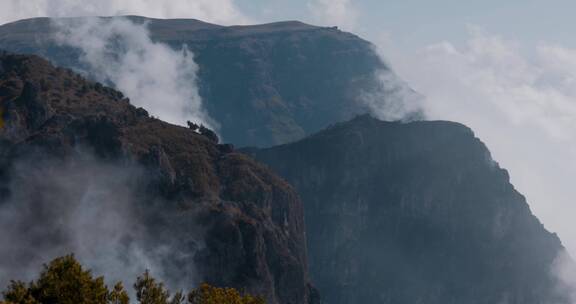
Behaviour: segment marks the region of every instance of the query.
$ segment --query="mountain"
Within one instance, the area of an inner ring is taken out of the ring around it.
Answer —
[[[327,303],[336,304],[369,303],[452,303],[456,304],[495,303],[521,304],[536,303],[567,303],[551,270],[555,259],[564,249],[556,235],[548,232],[530,210],[524,198],[510,183],[508,173],[498,166],[483,143],[466,127],[457,123],[442,121],[424,121],[405,123],[380,121],[369,116],[360,116],[350,121],[334,125],[314,135],[293,143],[265,149],[245,149],[246,153],[267,164],[296,188],[304,204],[310,271],[313,281]]]
[[[165,20],[128,16],[135,23],[147,23],[151,38],[179,50],[185,45],[194,52],[199,68],[200,93],[210,115],[220,124],[222,138],[237,145],[271,148],[249,148],[238,154],[231,145],[219,144],[210,130],[195,130],[171,125],[149,116],[146,110],[133,107],[122,94],[33,56],[2,54],[0,59],[0,205],[13,201],[15,184],[26,184],[20,175],[37,177],[41,182],[31,193],[33,203],[54,199],[49,179],[39,174],[51,170],[38,171],[36,167],[62,160],[82,161],[85,153],[93,154],[98,166],[135,167],[140,174],[134,179],[137,200],[144,211],[142,222],[146,224],[146,250],[176,241],[186,255],[171,254],[178,261],[165,267],[177,273],[193,268],[208,283],[246,289],[253,294],[264,294],[270,303],[319,303],[312,281],[328,304],[376,303],[533,304],[568,303],[562,285],[550,270],[563,248],[557,236],[548,232],[530,210],[524,197],[512,187],[508,174],[492,158],[484,144],[466,126],[444,121],[384,122],[365,115],[324,128],[368,111],[362,97],[379,85],[374,74],[391,70],[375,54],[370,43],[335,28],[317,27],[293,21],[251,26],[222,26],[189,19]],[[52,19],[35,18],[0,26],[0,49],[44,56],[60,67],[81,68],[80,51],[57,43]],[[24,224],[17,233],[29,233],[37,225],[45,229],[42,221],[31,228]],[[17,163],[30,164],[21,175]],[[40,244],[62,241],[57,235]],[[21,262],[30,258],[24,254],[16,259]]]
[[[375,77],[376,73],[389,70],[374,51],[370,43],[352,34],[340,31],[336,28],[318,27],[294,21],[248,26],[221,26],[190,19],[171,19],[167,20],[130,16],[130,20],[137,23],[147,22],[151,37],[154,41],[168,44],[175,49],[181,49],[185,45],[194,53],[199,69],[200,94],[209,113],[221,126],[220,133],[224,139],[240,146],[270,146],[300,139],[333,123],[352,118],[355,114],[368,112],[363,98],[366,92],[372,92],[379,84]],[[78,68],[80,52],[55,42],[54,36],[57,31],[52,22],[59,19],[37,18],[19,21],[0,26],[0,48],[17,53],[27,53],[40,55],[63,67]]]
[[[69,193],[61,193],[63,189],[53,186],[64,177],[56,175],[65,160],[71,161],[73,169],[86,158],[86,152],[97,162],[86,178],[71,172],[73,179],[89,179],[109,163],[124,171],[130,164],[143,172],[120,186],[122,192],[133,183],[137,184],[137,210],[147,210],[145,219],[146,235],[150,245],[145,251],[156,249],[169,240],[177,241],[187,254],[180,258],[175,251],[169,251],[171,259],[181,259],[171,269],[195,269],[203,280],[212,284],[235,287],[266,296],[268,303],[316,303],[317,296],[308,279],[303,219],[301,202],[292,187],[268,169],[225,144],[218,144],[207,129],[200,132],[169,124],[149,116],[145,109],[133,107],[121,93],[85,79],[69,70],[55,67],[45,60],[35,56],[0,53],[0,208],[4,208],[17,194],[17,204],[23,204],[25,198],[30,198],[31,209],[24,212],[36,216],[38,222],[17,223],[15,243],[41,230],[41,237],[31,239],[31,247],[47,249],[67,240],[62,235],[59,226],[45,226],[47,214],[58,217],[61,210],[53,210],[64,200],[64,206],[71,205],[79,190],[74,185]],[[28,255],[20,253],[0,262],[3,272],[11,265],[28,263],[31,257],[46,252],[33,252]],[[29,181],[33,177],[37,177],[35,185],[19,183],[32,188],[19,194],[13,191],[19,180]],[[81,221],[83,225],[102,216],[99,212]],[[104,179],[113,180],[115,176],[108,174]],[[101,251],[99,255],[109,255],[113,252]],[[26,163],[24,172],[17,164]],[[91,193],[80,193],[82,199]],[[46,172],[52,175],[37,176]],[[43,166],[49,170],[38,171]]]

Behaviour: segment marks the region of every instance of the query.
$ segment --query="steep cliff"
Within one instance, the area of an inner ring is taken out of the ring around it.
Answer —
[[[55,169],[61,165],[57,161],[82,157],[82,151],[87,151],[103,163],[134,164],[144,171],[135,180],[142,192],[139,196],[141,209],[155,208],[150,214],[147,234],[153,246],[163,243],[159,238],[171,238],[189,247],[188,257],[173,269],[183,269],[194,263],[202,280],[217,285],[232,286],[265,296],[270,303],[314,303],[315,292],[308,284],[302,206],[292,187],[267,169],[242,154],[237,153],[228,145],[219,145],[209,138],[190,129],[172,125],[150,117],[144,109],[134,107],[118,92],[97,83],[90,82],[68,70],[53,67],[50,63],[38,57],[0,53],[0,191],[0,206],[7,203],[14,194],[10,187],[17,177],[13,175],[15,164],[24,159],[30,171],[25,175],[34,175],[36,168],[48,161],[56,162]],[[57,190],[35,188],[24,194],[33,197],[32,209],[39,213],[42,206],[52,206],[42,203],[54,197]],[[26,223],[18,233],[23,238],[36,223]],[[29,257],[16,253],[10,263],[22,262]],[[47,246],[54,245],[61,240],[55,237],[47,240]],[[203,243],[201,247],[196,244],[199,233]],[[164,218],[151,213],[164,213]],[[101,214],[89,216],[98,218]]]
[[[190,19],[175,19],[165,20],[140,17],[128,17],[136,23],[148,22],[151,38],[180,50],[185,44],[194,54],[199,67],[200,92],[209,113],[221,126],[221,134],[225,140],[240,146],[269,146],[300,139],[333,123],[352,118],[356,114],[366,112],[366,105],[362,100],[363,92],[371,92],[377,85],[373,74],[387,68],[373,50],[370,43],[352,34],[333,28],[317,27],[294,21],[250,26],[221,26]],[[75,49],[54,42],[54,34],[57,30],[49,18],[38,18],[20,21],[0,26],[0,48],[19,53],[37,54],[49,59],[60,66],[74,68],[79,66],[78,60],[80,53]]]
[[[304,203],[311,277],[328,304],[369,303],[467,303],[563,303],[562,295],[557,294],[557,283],[551,273],[551,265],[563,247],[556,235],[549,233],[531,212],[523,196],[510,184],[508,173],[498,166],[483,143],[466,127],[457,123],[438,121],[425,121],[409,123],[383,122],[367,116],[360,116],[348,122],[338,124],[298,142],[266,149],[247,149],[255,158],[270,165],[297,189]]]

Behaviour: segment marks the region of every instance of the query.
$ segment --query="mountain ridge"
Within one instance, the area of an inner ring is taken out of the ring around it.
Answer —
[[[569,296],[559,289],[562,283],[553,272],[557,257],[563,253],[564,249],[557,235],[549,232],[532,213],[525,199],[511,184],[508,172],[493,161],[487,148],[468,127],[458,123],[442,121],[386,122],[364,115],[343,123],[336,124],[305,139],[288,144],[264,149],[248,149],[244,152],[270,166],[298,190],[304,206],[311,277],[327,302],[339,304],[366,303],[569,303]]]
[[[189,20],[152,20],[139,16],[136,23],[149,21],[148,26],[150,37],[154,42],[166,44],[175,50],[181,50],[185,46],[192,52],[199,67],[198,78],[199,93],[208,114],[221,125],[220,133],[225,140],[239,146],[270,146],[300,139],[331,124],[370,111],[364,98],[366,94],[380,89],[382,85],[377,76],[381,72],[391,72],[375,52],[371,43],[355,35],[332,28],[312,26],[297,22],[283,22],[252,26],[216,27],[202,23],[199,30],[193,30],[199,21]],[[90,68],[81,63],[82,50],[63,45],[53,37],[57,29],[49,25],[50,20],[58,21],[66,19],[31,19],[0,26],[0,47],[12,52],[39,55],[60,66],[85,71],[90,77]]]

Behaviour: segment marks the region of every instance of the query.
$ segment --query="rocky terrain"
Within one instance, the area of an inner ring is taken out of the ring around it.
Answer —
[[[182,263],[195,265],[203,280],[212,284],[235,287],[266,296],[268,303],[316,303],[316,294],[308,280],[302,209],[301,203],[293,188],[266,168],[234,150],[230,145],[218,144],[210,137],[187,128],[172,125],[150,117],[144,109],[134,107],[118,92],[94,82],[90,82],[68,70],[55,67],[40,57],[0,53],[0,110],[2,122],[0,132],[0,206],[11,199],[14,165],[24,158],[31,168],[29,174],[34,175],[34,169],[47,160],[60,161],[81,156],[79,151],[87,151],[100,161],[121,164],[131,163],[143,168],[144,172],[136,182],[142,191],[139,198],[143,207],[161,203],[152,213],[161,212],[167,216],[149,218],[149,235],[153,244],[155,235],[176,239],[196,253]],[[48,190],[34,189],[34,203],[39,207],[54,194]],[[194,243],[200,230],[203,234],[204,246],[197,248]],[[59,239],[55,235],[50,244],[56,246]],[[22,226],[22,236],[31,228]],[[189,230],[192,223],[201,229]]]
[[[440,121],[425,121],[409,123],[384,122],[364,115],[345,123],[340,123],[300,141],[267,149],[249,149],[245,151],[278,172],[298,190],[304,204],[311,277],[328,304],[371,303],[467,303],[566,303],[566,299],[558,292],[556,279],[551,273],[553,261],[563,248],[557,236],[548,232],[531,212],[524,198],[510,183],[508,173],[498,166],[483,143],[466,127],[456,123]]]
[[[194,54],[199,67],[200,94],[209,113],[221,126],[220,133],[225,140],[240,146],[269,146],[288,142],[302,138],[333,123],[352,118],[355,114],[367,112],[363,97],[365,92],[372,92],[378,84],[374,77],[377,72],[388,69],[373,50],[373,46],[368,42],[352,34],[333,28],[317,27],[294,21],[250,26],[221,26],[190,19],[177,19],[165,20],[140,17],[128,17],[136,23],[148,22],[151,38],[180,50],[185,44]],[[19,53],[37,54],[49,59],[59,66],[74,68],[78,67],[79,51],[56,43],[53,35],[57,31],[49,18],[35,18],[16,22],[0,26],[0,48]]]

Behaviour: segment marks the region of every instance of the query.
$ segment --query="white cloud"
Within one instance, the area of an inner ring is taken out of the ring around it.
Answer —
[[[336,25],[348,30],[352,30],[356,27],[358,15],[358,11],[353,6],[351,0],[312,0],[307,3],[308,9],[313,18],[313,21],[322,25],[331,26]]]
[[[576,266],[573,259],[567,252],[561,252],[556,258],[553,265],[551,270],[553,275],[558,279],[557,287],[559,294],[567,294],[569,298],[572,303],[576,303]]]
[[[527,58],[515,44],[477,31],[464,49],[458,49],[450,43],[442,43],[428,47],[423,54],[424,59],[432,72],[441,74],[417,80],[417,85],[423,85],[431,100],[426,106],[431,116],[439,117],[455,111],[460,111],[463,104],[468,102],[468,106],[484,108],[490,106],[498,113],[504,116],[515,125],[526,125],[542,128],[555,138],[572,139],[576,128],[576,90],[566,85],[573,77],[573,70],[558,68],[570,62],[571,56],[558,56],[558,54],[569,54],[574,51],[557,47],[538,47],[535,58]],[[443,101],[434,100],[438,94],[464,93],[454,105],[449,97]],[[444,107],[438,107],[438,102],[449,103]],[[439,86],[437,76],[442,76],[442,85]],[[456,87],[460,90],[455,92]]]
[[[137,15],[160,18],[194,18],[209,22],[224,24],[241,24],[248,23],[249,19],[238,9],[233,0],[96,0],[20,0],[1,0],[0,5],[0,24],[26,18],[47,16],[52,17],[85,16]]]
[[[95,18],[69,26],[61,22],[62,36],[62,43],[81,49],[84,55],[82,59],[90,68],[90,74],[96,74],[98,81],[109,81],[129,97],[135,105],[144,107],[154,115],[169,122],[182,125],[191,120],[213,128],[218,126],[211,120],[203,109],[196,83],[197,67],[193,59],[193,54],[185,50],[175,51],[164,45],[152,42],[145,25],[138,25],[125,20],[115,20],[108,23]],[[233,0],[46,0],[2,0],[0,4],[0,24],[25,18],[45,16],[52,17],[132,15],[163,18],[194,18],[209,22],[224,24],[241,24],[250,22],[248,18],[238,10]]]
[[[72,253],[87,267],[97,275],[104,275],[110,285],[120,280],[128,287],[147,269],[173,289],[189,288],[199,283],[201,279],[192,261],[197,249],[201,249],[203,242],[200,231],[191,219],[191,214],[170,208],[161,200],[155,200],[143,193],[142,186],[146,181],[146,171],[138,165],[127,162],[119,163],[108,163],[99,159],[79,148],[66,160],[53,159],[44,154],[14,161],[10,184],[11,198],[0,205],[0,238],[5,245],[0,247],[0,284],[5,287],[11,279],[28,281],[35,279],[43,264],[59,256]],[[140,208],[144,202],[146,209]]]
[[[367,105],[370,111],[378,118],[384,120],[396,121],[400,120],[405,121],[422,118],[422,96],[416,92],[405,82],[401,79],[391,70],[383,70],[376,73],[377,86],[371,90],[362,92],[360,100]]]
[[[127,19],[119,18],[106,20],[101,18],[84,18],[82,19],[63,19],[55,23],[60,30],[58,36],[61,43],[80,49],[82,53],[81,61],[89,67],[89,74],[95,76],[98,80],[103,82],[110,81],[121,91],[128,96],[133,104],[144,108],[154,115],[165,121],[176,124],[185,125],[188,120],[213,128],[217,127],[202,106],[202,101],[198,91],[196,75],[198,68],[193,58],[193,54],[184,47],[181,51],[174,50],[164,44],[151,42],[146,25],[136,24]]]
[[[526,197],[532,209],[549,229],[558,233],[570,252],[576,255],[576,231],[573,224],[573,215],[576,211],[573,200],[576,196],[576,189],[573,185],[573,177],[576,170],[576,71],[576,50],[556,45],[541,45],[531,48],[473,28],[466,44],[461,46],[448,42],[436,43],[414,53],[396,51],[388,45],[386,54],[402,78],[425,97],[420,104],[428,118],[462,122],[472,128],[478,137],[486,143],[495,158],[502,166],[510,171],[512,182]]]

